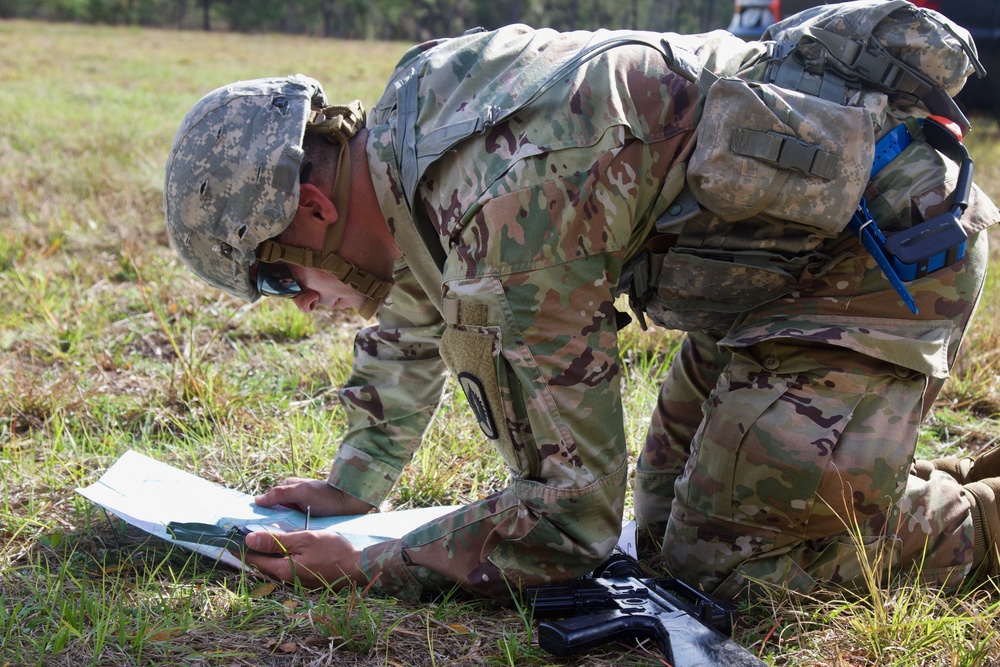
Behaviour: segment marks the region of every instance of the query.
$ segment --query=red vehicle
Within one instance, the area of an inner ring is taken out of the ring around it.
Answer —
[[[910,0],[916,5],[938,11],[969,30],[976,44],[980,59],[989,74],[984,79],[971,76],[957,99],[968,109],[1000,114],[1000,0]],[[740,37],[750,40],[759,38],[765,29],[773,23],[798,12],[819,5],[836,3],[811,0],[735,0],[734,16],[727,30]]]

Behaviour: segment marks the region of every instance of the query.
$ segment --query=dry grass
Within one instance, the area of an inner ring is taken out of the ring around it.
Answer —
[[[531,621],[516,610],[455,597],[432,605],[409,605],[358,594],[307,593],[292,587],[260,588],[260,581],[223,569],[126,528],[74,494],[129,448],[251,494],[289,475],[322,476],[346,426],[332,393],[347,374],[354,321],[330,317],[306,318],[285,303],[265,302],[251,307],[206,289],[179,264],[168,244],[160,218],[162,167],[173,131],[186,109],[207,90],[235,79],[298,71],[336,83],[330,97],[374,99],[404,45],[327,42],[291,37],[230,35],[0,22],[0,293],[0,664],[91,665],[543,665],[553,662],[533,644]],[[999,655],[994,595],[948,596],[915,587],[883,592],[877,586],[864,597],[799,600],[780,594],[748,610],[738,625],[738,640],[776,665],[977,665]],[[505,472],[495,457],[484,456],[476,428],[458,398],[441,410],[423,451],[408,470],[389,503],[407,505],[460,502],[503,487]],[[998,438],[996,284],[994,278],[967,346],[967,360],[935,411],[921,445],[933,451],[975,449]],[[627,433],[637,443],[677,337],[629,330],[623,341],[629,395]],[[971,142],[985,189],[1000,198],[1000,128],[984,121]],[[657,651],[621,647],[558,665],[662,664]],[[915,640],[915,623],[930,640]]]

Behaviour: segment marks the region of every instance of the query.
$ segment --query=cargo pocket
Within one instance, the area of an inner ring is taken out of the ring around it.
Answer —
[[[500,327],[479,327],[464,325],[457,326],[449,325],[443,335],[439,352],[461,387],[484,435],[493,443],[508,466],[518,476],[533,476],[538,470],[538,456],[531,437],[519,383],[502,353]]]
[[[687,183],[701,204],[729,222],[763,214],[808,225],[831,237],[845,229],[866,187],[874,157],[874,123],[871,110],[858,106],[844,105],[769,84],[748,82],[738,79],[720,79],[708,91],[695,149],[690,159],[687,174]]]
[[[862,521],[895,495],[908,466],[906,447],[892,450],[871,445],[880,441],[869,433],[892,434],[891,414],[878,421],[871,417],[859,421],[854,415],[887,414],[886,404],[908,411],[920,396],[916,382],[894,394],[882,389],[899,383],[894,377],[877,383],[861,374],[830,370],[809,371],[795,365],[813,349],[802,345],[798,359],[791,349],[768,356],[744,349],[735,351],[728,367],[720,376],[693,444],[690,460],[676,486],[675,516],[681,508],[689,523],[701,531],[748,536],[793,536],[818,538],[845,531],[844,517],[858,516]],[[819,348],[812,354],[817,364],[823,363],[822,351],[829,360],[843,355],[835,348]],[[910,436],[903,423],[893,424],[902,440]],[[893,402],[899,396],[909,397],[906,403]],[[760,351],[771,347],[770,342],[760,343]]]
[[[656,323],[668,328],[690,331],[705,330],[727,330],[739,314],[785,295],[795,288],[797,278],[774,263],[765,252],[716,252],[692,249],[672,249],[664,254],[651,256],[651,269],[655,276],[650,282],[656,286],[645,306],[645,312]]]

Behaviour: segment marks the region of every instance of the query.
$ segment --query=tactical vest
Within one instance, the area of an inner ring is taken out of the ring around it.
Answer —
[[[449,149],[510,119],[585,62],[623,45],[642,45],[659,51],[672,71],[699,85],[702,109],[696,147],[687,165],[686,188],[655,227],[661,238],[650,239],[650,252],[634,261],[628,274],[633,309],[672,329],[726,329],[738,313],[791,292],[803,267],[813,260],[821,245],[851,226],[889,274],[913,263],[884,258],[885,237],[878,236],[875,218],[854,222],[870,180],[905,148],[899,144],[877,144],[896,126],[911,128],[903,144],[927,140],[919,124],[899,125],[903,115],[937,116],[967,132],[969,123],[950,97],[971,73],[984,74],[969,33],[934,11],[919,9],[905,0],[860,0],[804,11],[772,27],[762,43],[746,43],[744,57],[725,59],[708,68],[684,50],[672,48],[670,35],[621,31],[578,52],[545,78],[520,91],[509,104],[478,100],[466,119],[440,127],[417,127],[419,74],[422,58],[418,56],[395,81],[395,149],[403,193],[421,239],[440,271],[444,268],[446,239],[441,239],[415,199],[424,172]],[[930,146],[953,159],[964,160],[959,140],[936,134]],[[968,199],[967,193],[943,242],[960,245],[953,233]],[[933,240],[920,246],[938,256]],[[945,264],[924,262],[923,273]],[[971,159],[965,173],[971,186]],[[959,251],[945,254],[954,262]],[[892,285],[905,292],[898,278]]]

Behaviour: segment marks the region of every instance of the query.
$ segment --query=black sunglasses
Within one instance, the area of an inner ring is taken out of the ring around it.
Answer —
[[[256,286],[261,295],[271,297],[291,298],[301,293],[302,289],[293,276],[287,264],[283,263],[272,263],[258,262],[256,273]]]

